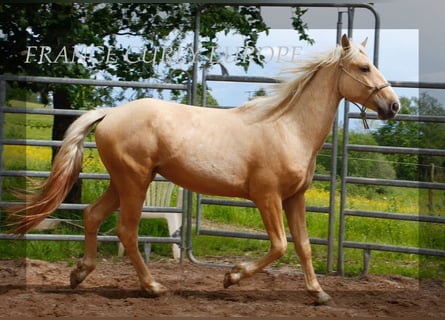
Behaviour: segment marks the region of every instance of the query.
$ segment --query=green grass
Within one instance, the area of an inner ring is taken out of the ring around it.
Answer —
[[[382,244],[432,248],[445,250],[445,225],[360,217],[346,217],[346,240]],[[404,188],[348,186],[347,208],[352,209],[401,213],[415,215],[420,213],[426,215],[445,215],[445,191],[436,190],[432,193],[426,190]],[[219,237],[199,236],[193,234],[193,253],[199,260],[232,263],[243,260],[252,260],[263,256],[268,250],[270,245],[268,241]],[[434,277],[445,278],[445,258],[427,257],[408,254],[373,251],[370,266],[370,273],[391,274],[399,274],[414,277]],[[73,261],[83,255],[83,243],[64,241],[0,241],[1,258],[16,258],[25,256],[52,261],[64,260]],[[203,209],[204,222],[213,225],[254,232],[265,232],[259,213],[256,209],[206,205]],[[49,170],[51,166],[51,148],[26,146],[5,146],[3,158],[5,168],[9,170],[27,169],[32,170]],[[7,138],[15,138],[50,139],[52,122],[52,116],[7,114],[5,130]],[[307,223],[310,236],[314,238],[327,238],[328,215],[324,214],[307,212]],[[108,186],[108,181],[84,180],[82,184],[82,203],[90,203],[96,200]],[[326,183],[316,182],[307,193],[307,206],[328,206],[329,196]],[[363,267],[363,251],[355,249],[345,249],[345,270],[347,275],[355,275],[360,273]],[[167,224],[161,219],[151,219],[140,222],[140,235],[167,236]],[[99,158],[96,150],[85,149],[83,172],[106,172]],[[326,272],[326,246],[312,245],[314,265],[317,272]],[[286,254],[274,266],[289,265],[299,268],[299,263],[291,243]],[[99,243],[99,256],[117,256],[117,243]],[[25,180],[20,178],[3,177],[3,189],[24,188]],[[118,215],[114,213],[99,230],[103,233],[114,234]],[[153,244],[153,255],[171,256],[170,245]],[[64,225],[53,232],[59,234],[82,234],[82,230]],[[339,223],[338,211],[340,195],[337,195],[336,231]],[[12,200],[12,196],[7,192],[2,195],[4,200]],[[13,101],[12,106],[19,106],[21,102]],[[82,214],[76,211],[75,215],[80,219]],[[40,107],[37,103],[27,107]],[[335,234],[336,242],[339,234]]]

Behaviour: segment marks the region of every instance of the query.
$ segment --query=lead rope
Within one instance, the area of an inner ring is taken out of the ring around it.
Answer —
[[[365,106],[361,106],[358,104],[354,102],[350,101],[352,103],[360,110],[360,117],[362,121],[364,129],[367,130],[369,130],[369,125],[367,119],[366,108]]]

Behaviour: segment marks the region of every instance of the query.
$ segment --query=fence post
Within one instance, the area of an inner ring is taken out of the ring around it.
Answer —
[[[6,82],[1,76],[0,79],[0,110],[1,108],[0,115],[0,170],[3,170],[3,144],[4,134],[5,114],[3,110],[3,109],[6,105]],[[3,177],[0,173],[0,201],[4,200],[3,199]],[[2,220],[1,211],[0,212],[0,221]]]
[[[343,137],[342,160],[341,168],[340,209],[339,218],[340,216],[339,226],[338,257],[337,268],[340,275],[344,275],[344,249],[343,244],[345,240],[345,215],[346,201],[347,185],[346,180],[348,168],[348,151],[347,147],[349,138],[348,131],[349,133],[349,119],[348,115],[349,111],[349,102],[345,99],[344,106],[344,118]]]

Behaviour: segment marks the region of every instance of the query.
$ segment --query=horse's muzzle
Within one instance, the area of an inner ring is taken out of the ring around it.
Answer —
[[[396,116],[400,109],[400,104],[397,100],[396,102],[393,102],[383,108],[379,107],[378,110],[378,115],[381,120],[388,120],[392,119]]]

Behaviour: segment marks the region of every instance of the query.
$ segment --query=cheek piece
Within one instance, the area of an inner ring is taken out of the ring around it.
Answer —
[[[355,102],[351,101],[354,105],[358,107],[360,111],[360,115],[363,122],[363,125],[365,129],[369,129],[369,126],[367,122],[366,105],[371,97],[379,91],[387,87],[389,87],[392,85],[388,82],[386,82],[380,85],[373,86],[368,84],[357,78],[347,70],[345,69],[342,61],[340,61],[339,68],[340,66],[339,78],[342,73],[344,73],[350,77],[357,82],[368,88],[374,89],[371,92],[361,105],[361,106]],[[338,87],[339,85],[339,80],[338,78],[337,85]],[[339,87],[338,90],[340,92]]]

